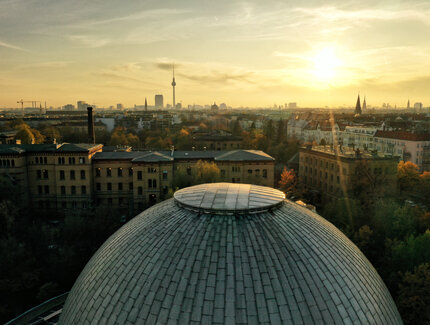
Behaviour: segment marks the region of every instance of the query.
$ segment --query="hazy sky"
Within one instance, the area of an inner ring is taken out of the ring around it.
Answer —
[[[144,103],[145,96],[153,104],[155,94],[162,93],[166,103],[171,103],[171,62],[176,64],[176,99],[184,105],[196,103],[224,102],[233,106],[270,106],[295,101],[301,106],[324,106],[355,105],[357,91],[366,96],[368,104],[378,106],[384,102],[405,106],[408,99],[430,105],[430,0],[363,0],[359,1],[337,0],[328,1],[306,0],[262,1],[209,0],[135,1],[93,0],[89,1],[55,0],[0,0],[0,106],[15,107],[18,99],[47,101],[48,105],[57,106],[82,100],[102,106],[106,106],[122,103],[127,106]]]

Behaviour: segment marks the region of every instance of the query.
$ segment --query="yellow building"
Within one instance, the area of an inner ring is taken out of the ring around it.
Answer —
[[[367,152],[362,152],[340,147],[334,149],[328,146],[308,146],[310,147],[301,148],[299,154],[299,182],[305,189],[317,192],[324,197],[339,197],[351,194],[357,182],[359,177],[365,177],[370,185],[372,183],[383,183],[387,186],[395,186],[396,178],[396,170],[398,162],[398,158],[381,156]]]
[[[12,144],[10,145],[0,145],[0,175],[9,180],[19,188],[23,202],[28,203],[34,209],[42,211],[50,210],[68,213],[87,208],[92,205],[115,209],[125,216],[131,216],[149,206],[166,198],[169,190],[173,189],[175,171],[182,169],[191,176],[193,167],[199,160],[214,162],[220,169],[222,181],[274,186],[274,158],[261,151],[249,150],[217,151],[135,151],[103,152],[103,145],[79,144],[40,144],[28,145]]]

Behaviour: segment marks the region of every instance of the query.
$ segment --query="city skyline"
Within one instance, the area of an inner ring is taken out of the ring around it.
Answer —
[[[18,107],[17,100],[47,101],[49,106],[59,106],[82,99],[105,108],[115,103],[123,103],[126,108],[141,103],[155,94],[165,94],[165,104],[172,104],[172,66],[174,62],[177,81],[176,102],[186,105],[196,103],[225,102],[232,106],[269,107],[295,101],[302,107],[353,106],[358,91],[367,98],[369,106],[379,106],[388,102],[391,106],[406,107],[407,101],[429,103],[430,96],[426,90],[430,81],[430,60],[426,54],[430,46],[428,16],[430,12],[430,4],[423,1],[389,1],[349,3],[334,1],[307,1],[299,5],[293,2],[221,1],[214,3],[190,1],[186,3],[148,1],[143,3],[124,6],[115,1],[96,3],[58,1],[51,4],[21,1],[0,1],[0,57],[1,107]]]

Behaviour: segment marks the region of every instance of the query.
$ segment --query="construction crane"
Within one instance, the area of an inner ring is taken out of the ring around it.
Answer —
[[[40,110],[42,107],[42,102],[40,101],[25,101],[22,99],[19,101],[16,102],[21,104],[21,109],[23,114],[24,110],[24,103],[31,103],[31,107],[33,108],[37,108],[37,103],[40,103]]]

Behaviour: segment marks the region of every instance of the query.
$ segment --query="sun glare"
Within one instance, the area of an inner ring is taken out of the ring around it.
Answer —
[[[336,55],[334,48],[328,47],[322,49],[318,52],[311,58],[311,62],[313,63],[312,74],[316,77],[321,81],[329,82],[333,80],[336,76],[337,71],[342,62],[339,59]]]

